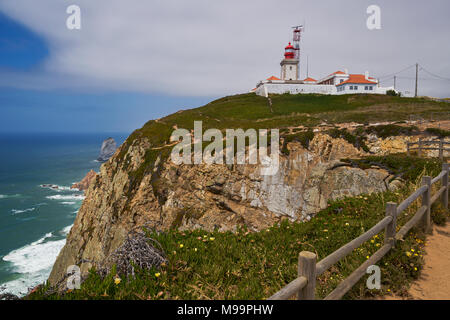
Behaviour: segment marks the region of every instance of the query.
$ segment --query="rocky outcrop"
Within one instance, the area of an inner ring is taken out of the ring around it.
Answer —
[[[91,170],[90,170],[87,174],[80,182],[76,183],[71,186],[71,189],[77,189],[81,191],[83,191],[87,190],[89,186],[95,178],[97,174],[96,173],[95,171]]]
[[[94,265],[104,263],[110,254],[122,244],[131,229],[146,224],[158,230],[166,230],[175,226],[181,230],[201,228],[207,230],[233,231],[242,224],[255,231],[264,229],[283,219],[309,221],[316,212],[327,206],[327,201],[341,197],[381,191],[389,188],[390,173],[382,169],[361,169],[347,166],[338,159],[350,157],[358,157],[366,155],[343,139],[334,139],[325,134],[317,133],[307,149],[297,142],[288,142],[289,156],[280,157],[280,169],[275,176],[261,176],[259,165],[176,165],[168,161],[162,161],[160,155],[151,163],[147,163],[149,156],[145,153],[153,147],[145,138],[135,139],[130,145],[124,144],[112,159],[101,166],[100,173],[96,175],[86,192],[86,196],[67,239],[66,245],[60,253],[48,280],[53,284],[61,280],[68,265],[77,264],[84,273]],[[143,170],[143,162],[147,167]]]
[[[101,148],[100,154],[97,160],[101,162],[104,162],[110,159],[114,154],[117,148],[117,147],[116,143],[114,139],[110,137],[103,141]]]
[[[368,136],[368,142],[367,144],[371,152],[379,155],[383,155],[395,153],[403,153],[407,151],[407,142],[418,142],[420,138],[425,141],[439,140],[439,137],[435,136],[418,135],[412,136],[393,136],[382,139],[373,134]],[[422,155],[426,157],[439,157],[439,150],[423,150]],[[450,142],[450,138],[446,137],[443,141]],[[449,152],[445,151],[443,156],[448,156]],[[437,148],[439,144],[436,144],[431,147]],[[413,147],[417,148],[417,144]]]

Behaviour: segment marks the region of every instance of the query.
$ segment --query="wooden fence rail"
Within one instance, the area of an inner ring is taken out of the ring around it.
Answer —
[[[418,142],[408,142],[407,145],[407,155],[409,156],[412,150],[413,151],[418,151],[418,156],[421,157],[422,155],[422,151],[427,150],[438,150],[439,152],[439,157],[442,161],[444,157],[444,151],[450,151],[450,148],[445,148],[445,145],[450,145],[450,142],[445,142],[443,138],[442,138],[438,140],[434,140],[426,141],[421,139],[420,137]],[[425,147],[432,145],[439,145],[436,147]]]
[[[422,186],[406,199],[399,205],[393,202],[386,203],[386,217],[359,237],[346,244],[317,263],[316,264],[317,255],[307,251],[300,252],[298,262],[298,277],[269,298],[269,300],[286,300],[297,294],[297,299],[304,300],[313,300],[315,297],[316,278],[364,243],[383,230],[385,231],[385,244],[366,261],[336,287],[324,300],[334,300],[341,299],[366,273],[368,267],[375,264],[385,256],[391,249],[395,247],[396,241],[401,240],[414,226],[419,225],[423,228],[425,232],[430,232],[431,228],[431,205],[440,198],[444,207],[448,210],[449,182],[449,178],[450,164],[443,164],[441,173],[434,178],[426,176],[422,178]],[[397,217],[415,201],[421,196],[421,206],[410,220],[396,233],[396,229]],[[442,186],[435,195],[431,196],[432,185],[440,181]]]

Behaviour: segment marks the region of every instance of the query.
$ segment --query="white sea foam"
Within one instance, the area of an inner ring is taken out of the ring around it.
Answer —
[[[77,203],[75,202],[62,202],[62,204],[67,205],[73,205]]]
[[[67,236],[68,235],[70,231],[73,226],[73,224],[71,225],[66,227],[60,231],[61,234],[65,236]]]
[[[52,184],[44,184],[39,186],[43,188],[49,189],[56,192],[71,191],[79,191],[79,190],[75,188],[71,188],[70,186],[63,186]]]
[[[3,260],[12,264],[12,271],[21,274],[20,279],[14,280],[0,285],[0,293],[7,292],[21,296],[26,294],[28,289],[46,281],[51,271],[51,269],[60,251],[64,245],[66,240],[64,239],[53,241],[47,241],[53,236],[52,233],[47,233],[44,237],[21,248],[15,250],[6,255]]]
[[[79,200],[77,201],[82,200],[86,197],[83,195],[77,194],[74,194],[70,195],[57,195],[49,196],[45,197],[48,199],[55,200]]]
[[[35,210],[34,206],[33,208],[30,208],[21,210],[17,209],[13,209],[11,210],[12,214],[15,214],[13,215],[23,213],[30,212]]]
[[[20,194],[8,195],[4,195],[0,194],[0,199],[15,198],[21,197],[21,195]]]

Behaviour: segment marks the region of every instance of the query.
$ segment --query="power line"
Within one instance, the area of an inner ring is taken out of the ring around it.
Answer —
[[[422,66],[421,67],[420,71],[421,70],[422,70],[429,74],[429,75],[433,76],[442,80],[445,80],[450,81],[450,78],[443,77],[435,74],[429,71]]]
[[[415,64],[414,64],[412,65],[411,65],[405,68],[400,71],[386,75],[378,77],[376,78],[380,79],[384,78],[391,77],[398,74],[403,72],[413,67],[415,67]]]

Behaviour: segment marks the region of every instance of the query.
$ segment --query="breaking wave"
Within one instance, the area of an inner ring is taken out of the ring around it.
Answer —
[[[48,199],[55,200],[75,200],[80,201],[84,199],[86,197],[83,195],[77,194],[74,194],[70,195],[57,195],[49,196],[45,197]]]
[[[23,209],[25,210],[13,209],[11,210],[12,214],[15,214],[13,215],[22,213],[31,212],[33,211],[37,208],[32,207],[33,208]]]
[[[47,233],[42,238],[23,247],[12,251],[2,258],[3,260],[8,262],[11,264],[12,272],[19,274],[21,278],[7,282],[1,285],[0,293],[7,292],[20,296],[27,294],[29,289],[46,281],[51,271],[51,269],[59,253],[66,241],[65,239],[55,240],[51,240],[53,233]],[[67,227],[60,231],[63,232]]]

